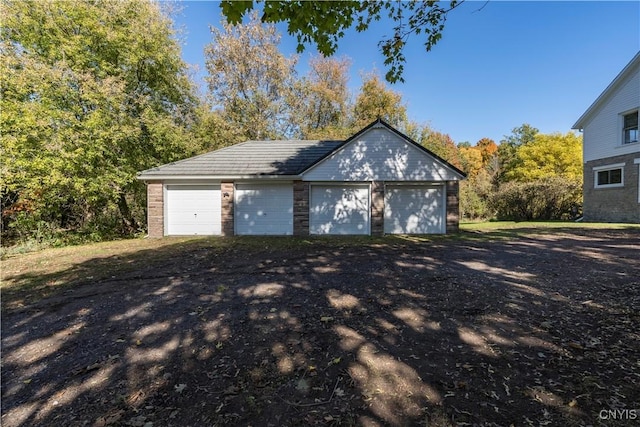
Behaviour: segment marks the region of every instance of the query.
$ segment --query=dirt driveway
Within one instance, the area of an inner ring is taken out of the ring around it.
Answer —
[[[338,425],[389,426],[502,425],[637,425],[640,413],[640,230],[572,230],[427,239],[297,240],[262,239],[258,245],[239,238],[223,245],[217,239],[203,240],[87,262],[75,267],[85,278],[42,299],[19,304],[27,295],[20,291],[3,292],[2,321],[2,426],[200,426],[223,425],[282,426]],[[26,273],[4,279],[27,284],[33,277]],[[91,274],[106,268],[115,273],[101,277]]]

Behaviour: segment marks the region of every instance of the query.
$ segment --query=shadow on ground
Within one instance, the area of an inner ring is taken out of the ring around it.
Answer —
[[[181,243],[122,257],[91,260],[53,278],[25,276],[10,278],[28,290],[31,282],[46,283],[71,275],[78,281],[33,303],[17,290],[4,294],[2,318],[2,423],[5,427],[41,425],[99,426],[304,425],[548,425],[599,424],[600,410],[633,409],[640,400],[640,334],[639,230],[570,230],[484,239],[436,239],[394,238],[347,243],[329,240],[259,240],[265,244],[220,245],[218,239]]]

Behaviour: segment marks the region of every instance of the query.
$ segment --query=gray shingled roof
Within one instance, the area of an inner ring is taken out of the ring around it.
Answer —
[[[272,141],[249,141],[176,162],[163,165],[140,172],[137,178],[144,179],[151,179],[155,177],[177,176],[248,176],[271,175],[297,175],[338,147],[344,141],[294,140],[276,140]]]

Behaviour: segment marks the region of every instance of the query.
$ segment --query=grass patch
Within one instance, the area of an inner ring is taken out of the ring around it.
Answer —
[[[525,221],[521,222],[513,221],[486,221],[484,222],[464,222],[460,224],[460,231],[479,232],[483,232],[520,229],[550,231],[554,229],[625,229],[629,228],[634,229],[640,229],[640,224],[620,223],[595,223],[585,222],[563,221]]]
[[[95,282],[133,271],[162,259],[190,245],[196,245],[204,239],[184,238],[172,239],[134,239],[95,243],[61,248],[51,248],[29,253],[6,256],[2,261],[2,268],[0,280],[3,301],[15,299],[16,294],[29,293],[19,297],[35,300],[48,295],[55,291],[80,282]]]
[[[511,239],[520,238],[528,235],[561,233],[574,231],[579,232],[582,230],[622,230],[626,229],[635,230],[640,230],[640,224],[618,223],[591,223],[568,221],[524,221],[520,222],[512,221],[487,221],[485,222],[468,222],[460,224],[460,232],[458,235],[460,239],[483,240],[488,241],[502,239]]]

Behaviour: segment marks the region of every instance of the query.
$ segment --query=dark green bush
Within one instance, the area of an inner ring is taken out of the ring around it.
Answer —
[[[562,177],[548,177],[529,182],[511,182],[503,183],[489,199],[489,205],[496,213],[498,220],[505,220],[524,221],[531,220],[558,220],[571,219],[576,207],[582,204],[582,188],[580,182]]]

